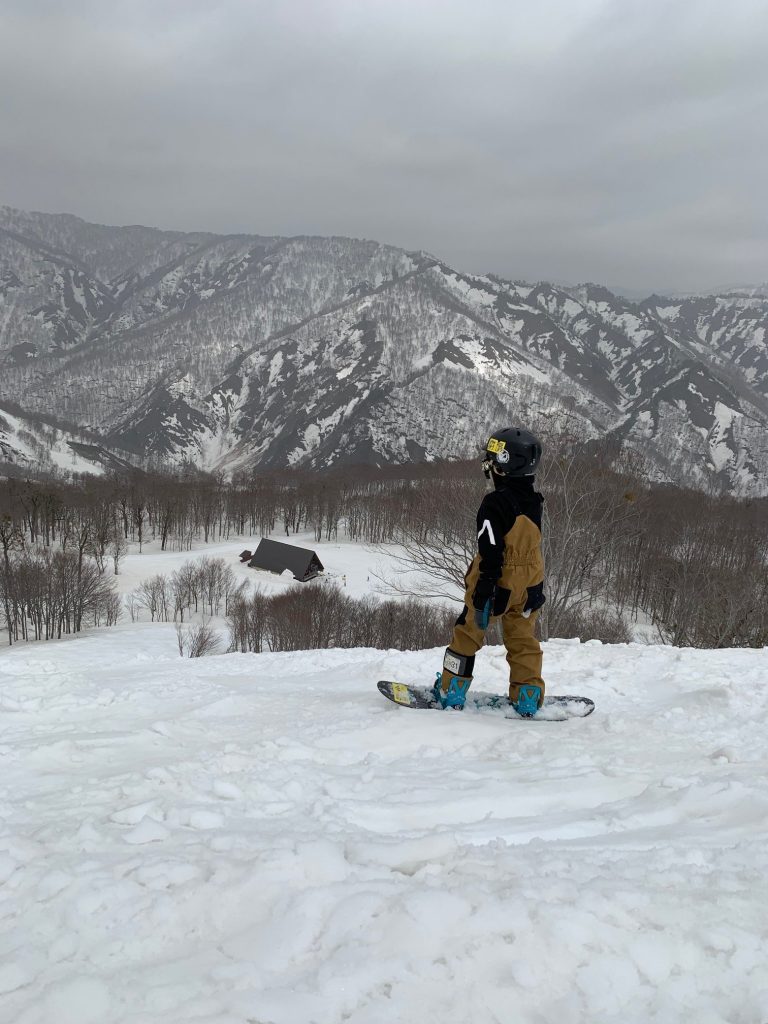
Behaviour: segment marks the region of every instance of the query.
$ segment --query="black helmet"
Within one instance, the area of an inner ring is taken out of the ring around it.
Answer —
[[[511,477],[521,477],[535,474],[542,452],[541,442],[530,432],[524,429],[509,427],[493,433],[487,442],[483,465],[483,469],[487,478],[490,478],[492,469],[497,475]]]

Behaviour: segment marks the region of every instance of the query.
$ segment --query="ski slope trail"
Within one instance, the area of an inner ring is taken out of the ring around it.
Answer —
[[[179,659],[172,626],[132,625],[73,640],[14,648],[0,656],[0,1014],[3,1024],[385,1024],[585,1024],[761,1023],[768,1020],[768,654],[764,651],[699,651],[552,640],[544,649],[549,691],[584,693],[598,704],[591,718],[554,723],[515,722],[481,714],[421,713],[392,706],[375,689],[380,677],[426,682],[440,665],[441,652],[332,651]],[[504,651],[492,647],[478,658],[477,686],[504,691]]]

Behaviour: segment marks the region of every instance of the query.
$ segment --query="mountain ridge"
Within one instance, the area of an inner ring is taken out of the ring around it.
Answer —
[[[31,412],[51,411],[143,456],[230,472],[255,466],[444,458],[465,456],[494,424],[517,418],[543,430],[558,417],[587,438],[613,437],[643,450],[657,475],[748,493],[762,493],[768,465],[768,299],[757,295],[624,298],[597,284],[570,286],[520,282],[459,272],[429,253],[343,237],[188,234],[141,227],[108,228],[65,215],[26,214],[0,206],[0,400],[12,398]]]

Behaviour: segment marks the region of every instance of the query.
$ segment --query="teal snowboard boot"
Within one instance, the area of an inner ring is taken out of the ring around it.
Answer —
[[[542,686],[531,684],[513,684],[510,688],[510,702],[517,713],[522,717],[533,717],[539,709],[543,701]]]
[[[432,691],[436,700],[443,709],[450,709],[462,710],[465,704],[467,693],[472,681],[471,677],[450,676],[445,672],[436,674],[436,680]],[[448,684],[447,689],[443,689],[445,680]]]

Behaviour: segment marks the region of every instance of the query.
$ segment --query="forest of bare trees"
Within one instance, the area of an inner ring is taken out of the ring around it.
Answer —
[[[189,551],[195,543],[310,531],[317,541],[343,538],[365,544],[400,545],[403,574],[384,581],[391,592],[418,599],[460,598],[466,566],[475,549],[474,515],[486,484],[476,461],[377,468],[362,466],[319,473],[296,471],[242,474],[230,482],[190,471],[173,477],[140,473],[63,483],[7,479],[0,482],[0,588],[4,626],[11,641],[58,636],[92,624],[114,622],[120,610],[108,579],[118,570],[129,541],[139,549],[152,540],[163,550]],[[658,641],[696,647],[765,646],[768,640],[768,500],[727,497],[646,482],[644,468],[627,455],[550,438],[538,485],[545,494],[545,547],[548,601],[542,616],[543,635],[627,641],[632,623],[652,624]],[[172,577],[148,579],[127,604],[146,608],[153,619],[184,621],[190,610],[218,616],[249,600],[257,620],[260,597],[238,591],[230,567],[210,558],[205,566],[190,562]],[[328,618],[313,643],[326,647],[330,637],[344,632]],[[234,646],[242,650],[242,625],[234,626]],[[418,586],[412,583],[414,567],[420,569]]]
[[[436,608],[426,602],[415,599],[379,601],[373,598],[352,599],[334,584],[323,583],[313,586],[297,585],[278,595],[270,596],[258,590],[249,596],[239,596],[231,605],[228,619],[231,651],[281,651],[345,647],[369,647],[383,649],[418,650],[443,645],[451,632],[456,613],[444,605]]]
[[[0,567],[0,600],[9,642],[56,639],[92,626],[112,625],[118,620],[121,611],[120,600],[109,577],[104,575],[93,560],[78,552],[36,548],[29,551],[6,553]]]

